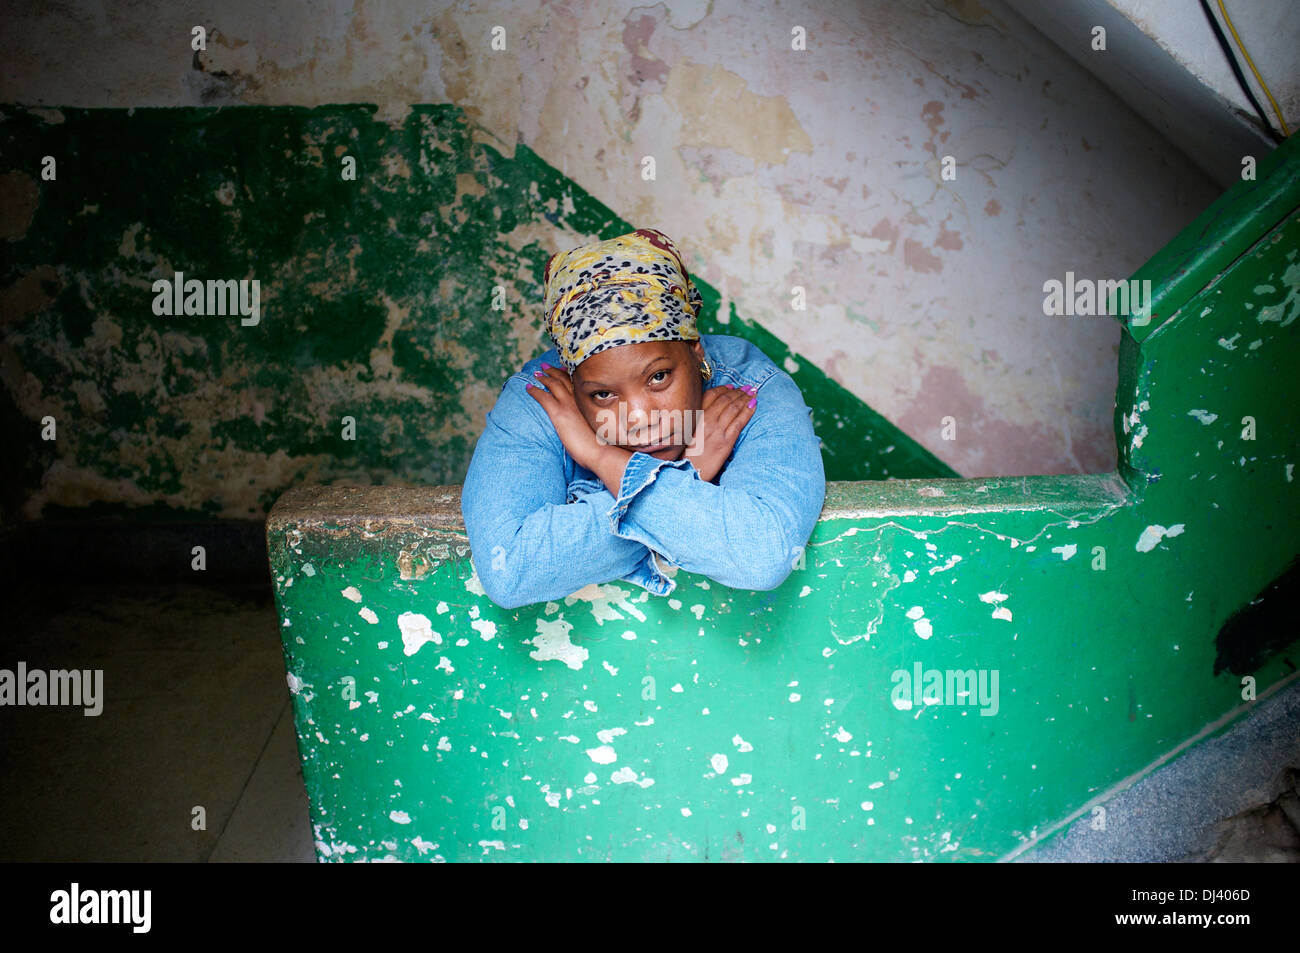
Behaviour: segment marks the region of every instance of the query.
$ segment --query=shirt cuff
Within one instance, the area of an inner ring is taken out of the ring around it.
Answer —
[[[672,593],[676,587],[676,581],[673,577],[676,573],[676,567],[672,567],[670,572],[664,572],[663,564],[656,559],[656,555],[652,549],[647,554],[641,564],[630,574],[624,578],[639,585],[658,596],[666,596]]]
[[[611,522],[611,531],[616,535],[622,536],[620,523],[636,496],[652,484],[662,469],[668,467],[695,473],[698,480],[698,474],[689,460],[683,459],[672,461],[659,459],[638,451],[633,453],[623,471],[619,494],[608,514]]]

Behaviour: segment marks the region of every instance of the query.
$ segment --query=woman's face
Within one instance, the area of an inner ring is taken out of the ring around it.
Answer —
[[[571,375],[578,407],[595,432],[606,442],[664,460],[680,460],[693,433],[702,404],[703,383],[699,367],[704,354],[701,342],[657,341],[622,345],[603,350],[582,362]]]

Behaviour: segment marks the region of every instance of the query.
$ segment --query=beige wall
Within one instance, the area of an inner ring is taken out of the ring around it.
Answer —
[[[0,101],[55,106],[378,103],[383,116],[398,118],[412,102],[456,102],[507,152],[522,141],[626,219],[664,229],[740,314],[759,321],[962,473],[969,476],[1104,470],[1115,464],[1111,420],[1119,328],[1111,317],[1044,317],[1042,283],[1071,271],[1080,277],[1125,278],[1217,195],[1215,186],[1086,72],[1000,3],[675,3],[429,4],[74,3],[10,15],[0,42]],[[189,41],[195,23],[213,31],[196,69]],[[808,309],[791,309],[791,287],[806,288]],[[958,421],[955,442],[939,437],[945,415]],[[807,50],[791,50],[791,29],[806,29]],[[492,27],[505,27],[506,51],[492,51]],[[939,176],[944,155],[955,157],[956,181]],[[641,177],[646,155],[656,162],[653,182]]]

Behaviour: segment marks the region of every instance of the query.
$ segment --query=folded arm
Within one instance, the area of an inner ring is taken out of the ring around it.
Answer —
[[[825,493],[825,478],[818,440],[800,391],[788,374],[776,373],[759,392],[756,412],[739,436],[732,457],[715,484],[703,481],[688,458],[665,462],[641,453],[633,454],[624,469],[618,497],[609,515],[615,536],[643,544],[690,572],[700,573],[734,588],[769,590],[781,585],[797,562],[821,512]]]
[[[462,492],[462,509],[480,583],[491,600],[505,609],[564,597],[590,583],[625,577],[647,558],[649,552],[643,542],[611,534],[608,513],[611,497],[606,493],[584,495],[572,503],[566,503],[565,449],[544,411],[524,390],[524,382],[513,378],[506,383],[474,451]]]

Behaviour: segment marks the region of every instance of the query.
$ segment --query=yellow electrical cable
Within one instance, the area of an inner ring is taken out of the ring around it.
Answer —
[[[1234,26],[1229,16],[1222,0],[1216,0],[1225,22],[1232,34],[1236,43],[1257,81],[1273,108],[1280,124],[1284,135],[1289,137],[1290,131],[1279,107],[1252,60]]]

